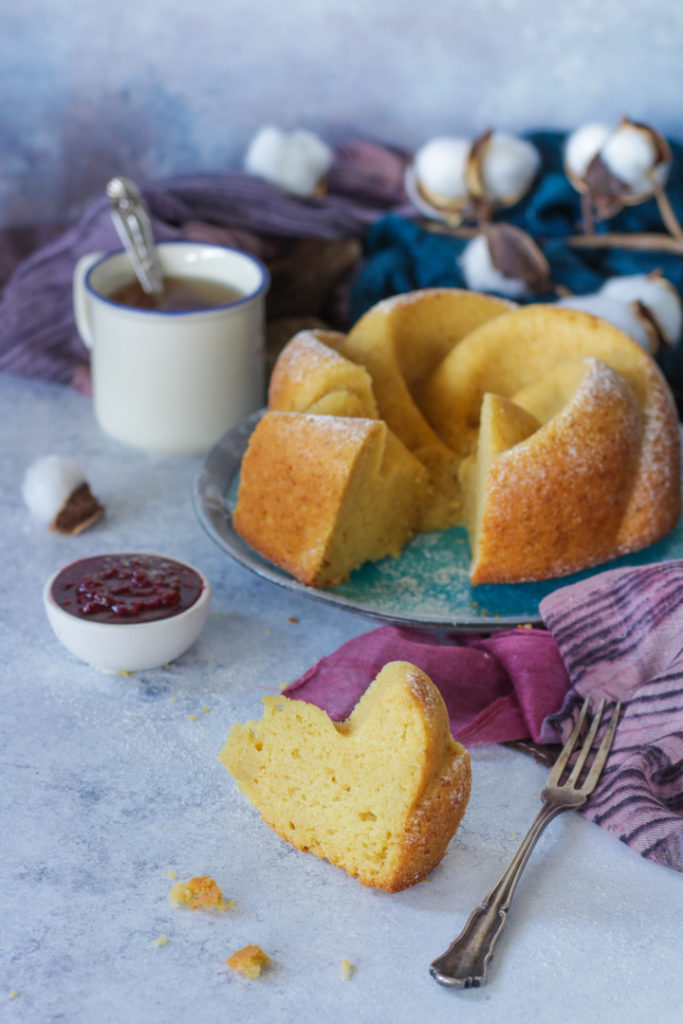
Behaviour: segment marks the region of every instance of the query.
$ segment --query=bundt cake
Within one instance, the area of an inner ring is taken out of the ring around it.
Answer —
[[[301,420],[327,421],[329,435],[348,436],[348,424],[356,422],[356,433],[342,460],[350,486],[340,486],[339,457],[329,458],[334,445],[315,446],[314,433],[325,428],[300,426],[309,435],[295,442],[292,426],[266,413],[268,444],[257,430],[245,456],[234,525],[251,545],[302,581],[321,587],[341,581],[359,564],[396,552],[415,532],[466,524],[472,551],[472,583],[520,582],[566,575],[650,545],[675,527],[681,508],[679,420],[670,390],[655,361],[619,329],[585,312],[543,304],[516,308],[503,301],[456,290],[432,289],[385,300],[362,317],[348,335],[332,332],[306,332],[289,341],[274,370],[269,397],[272,408]],[[376,444],[405,469],[391,497],[374,469],[364,477],[358,454],[373,432],[388,428]],[[291,546],[290,534],[309,533],[335,552],[333,573],[326,570],[324,554],[313,572],[303,555],[311,545]],[[401,490],[412,486],[412,503]],[[365,534],[350,541],[354,530]],[[362,445],[358,431],[368,433]]]
[[[323,710],[309,703],[280,696],[265,697],[262,719],[232,726],[219,758],[270,827],[299,850],[308,851],[346,870],[363,884],[394,892],[407,888],[423,878],[440,862],[466,810],[471,788],[470,760],[467,751],[451,737],[447,711],[439,691],[419,668],[407,662],[391,662],[383,668],[344,723],[334,723]]]

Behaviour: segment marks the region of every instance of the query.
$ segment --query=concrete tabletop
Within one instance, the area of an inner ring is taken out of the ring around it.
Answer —
[[[575,1021],[675,1023],[681,1020],[683,880],[676,872],[648,863],[576,813],[563,815],[543,835],[522,879],[484,988],[456,991],[440,988],[429,976],[428,963],[445,949],[502,871],[536,812],[546,771],[530,758],[502,747],[473,747],[473,791],[467,814],[446,858],[426,882],[395,896],[364,888],[338,868],[291,848],[266,827],[217,760],[230,724],[259,716],[261,696],[275,692],[348,638],[376,627],[371,621],[269,585],[235,563],[202,532],[193,510],[191,492],[201,459],[161,459],[129,450],[100,434],[87,398],[69,389],[6,375],[0,378],[2,497],[0,758],[2,763],[0,850],[4,886],[0,938],[0,1021],[25,1024],[233,1024],[309,1022],[368,1024],[454,1021],[559,1024]],[[209,621],[195,646],[170,667],[123,676],[102,674],[70,655],[52,635],[42,608],[41,586],[54,569],[85,555],[136,549],[159,551],[190,561],[207,573],[214,591]],[[76,458],[108,513],[78,537],[64,538],[33,519],[21,496],[22,475],[35,459],[50,452]],[[235,907],[220,914],[172,907],[168,894],[175,880],[204,874],[213,876]],[[251,942],[268,952],[273,966],[251,982],[227,968],[226,957]],[[354,965],[345,979],[344,960]]]

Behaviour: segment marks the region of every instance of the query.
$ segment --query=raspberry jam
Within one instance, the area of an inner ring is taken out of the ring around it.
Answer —
[[[203,589],[203,583],[199,575],[188,566],[170,559],[148,554],[112,554],[86,558],[68,565],[57,575],[51,589],[52,596],[58,605],[71,614],[88,620],[106,623],[142,623],[170,617],[185,611],[197,601]]]

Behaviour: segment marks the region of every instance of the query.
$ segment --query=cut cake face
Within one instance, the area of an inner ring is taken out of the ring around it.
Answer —
[[[219,757],[241,790],[258,809],[266,823],[295,847],[329,860],[365,884],[397,892],[422,879],[439,863],[465,812],[471,787],[469,754],[451,737],[446,709],[441,694],[422,671],[405,661],[386,664],[345,723],[334,723],[323,710],[307,702],[274,696],[265,698],[262,719],[233,726]]]
[[[268,411],[255,428],[243,461],[234,520],[235,529],[256,549],[307,585],[322,587],[337,584],[366,561],[398,554],[419,528],[422,498],[428,485],[427,474],[421,464],[392,436],[384,421]]]

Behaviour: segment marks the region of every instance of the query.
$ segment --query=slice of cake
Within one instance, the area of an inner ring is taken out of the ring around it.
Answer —
[[[255,428],[243,460],[234,520],[235,529],[250,545],[301,582],[319,588],[346,580],[352,570],[367,562],[398,554],[418,529],[428,489],[427,473],[423,467],[380,420],[268,411]]]
[[[266,823],[295,847],[327,859],[364,883],[396,893],[425,877],[441,860],[464,815],[471,790],[469,753],[450,735],[448,716],[441,694],[421,670],[405,661],[386,664],[345,723],[335,723],[317,706],[281,696],[264,697],[264,716],[259,720],[233,726],[219,757],[248,799],[257,807]]]

